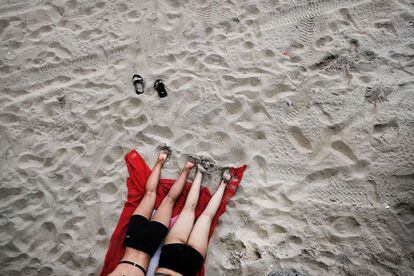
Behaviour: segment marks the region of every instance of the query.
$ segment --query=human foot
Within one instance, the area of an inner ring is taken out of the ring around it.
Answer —
[[[171,154],[172,152],[171,148],[166,145],[162,145],[159,152],[158,159],[157,161],[162,163],[163,165],[167,159]]]
[[[232,177],[231,173],[229,168],[227,168],[223,170],[222,177],[222,181],[227,184],[229,183]]]
[[[190,157],[189,160],[187,160],[184,166],[185,171],[186,170],[190,170],[195,167],[195,166],[197,162],[195,161],[196,160]]]

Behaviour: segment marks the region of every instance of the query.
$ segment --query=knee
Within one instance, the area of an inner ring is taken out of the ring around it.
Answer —
[[[163,200],[164,202],[170,205],[174,205],[176,201],[176,198],[172,197],[171,195],[167,194]]]
[[[151,199],[155,199],[156,197],[156,191],[154,190],[146,190],[144,196],[145,197]]]
[[[213,214],[210,212],[203,212],[199,217],[198,219],[203,219],[203,220],[211,222],[213,219],[215,214]]]
[[[186,203],[183,208],[183,211],[192,212],[194,212],[197,204],[195,203]]]
[[[180,214],[180,216],[182,215],[189,219],[189,220],[193,220],[194,222],[195,218],[195,210],[192,209],[184,206]]]

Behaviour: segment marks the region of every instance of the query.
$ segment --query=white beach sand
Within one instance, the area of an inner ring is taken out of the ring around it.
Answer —
[[[307,275],[414,275],[414,2],[407,0],[302,0],[231,1],[22,0],[0,0],[0,179],[0,275],[96,275],[102,266],[108,244],[126,197],[124,154],[135,147],[152,166],[157,144],[168,143],[175,151],[163,172],[163,177],[176,177],[188,153],[208,154],[220,165],[248,165],[242,184],[221,220],[210,244],[206,275],[277,275],[283,272],[296,272]],[[145,94],[136,96],[130,80],[135,72],[144,77],[147,85]],[[159,99],[152,85],[156,78],[163,78],[170,92],[167,98]],[[216,183],[205,183],[214,189]]]

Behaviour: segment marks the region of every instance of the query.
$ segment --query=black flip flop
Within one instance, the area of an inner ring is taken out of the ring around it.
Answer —
[[[166,90],[165,86],[161,79],[157,79],[154,84],[154,89],[157,91],[160,98],[166,97],[168,94]]]
[[[140,76],[141,75],[136,74],[134,76],[133,74],[132,80],[136,94],[138,94],[139,95],[144,93],[145,85],[144,79]]]

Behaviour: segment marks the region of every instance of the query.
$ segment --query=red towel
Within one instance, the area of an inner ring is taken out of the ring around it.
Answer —
[[[146,181],[150,174],[151,170],[142,157],[135,149],[124,156],[129,173],[127,180],[127,185],[128,193],[126,201],[117,225],[112,235],[102,271],[100,275],[107,275],[114,270],[120,261],[124,253],[125,248],[124,243],[124,239],[130,218],[144,195]],[[227,202],[234,194],[242,178],[246,165],[238,168],[231,168],[231,173],[234,177],[227,186],[220,206],[212,222],[210,229],[209,237],[210,239],[218,222],[218,218],[225,212]],[[175,180],[169,179],[161,179],[157,189],[157,195],[155,209],[157,209],[161,202],[168,192]],[[211,198],[211,194],[206,187],[201,187],[199,200],[195,212],[196,218],[200,215]],[[190,183],[186,183],[180,196],[175,204],[172,217],[174,217],[179,214],[184,206],[185,201],[191,185]],[[204,266],[197,275],[204,276]]]

